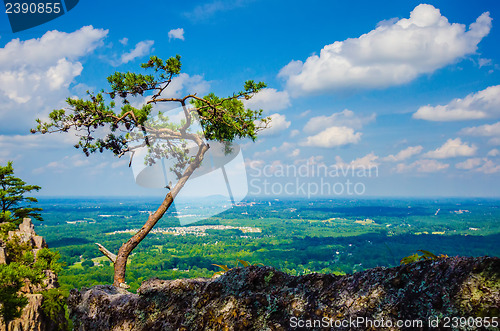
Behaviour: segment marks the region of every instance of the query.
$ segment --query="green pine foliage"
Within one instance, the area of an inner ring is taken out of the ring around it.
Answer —
[[[8,231],[15,231],[24,217],[31,217],[41,221],[43,220],[40,214],[41,208],[32,207],[31,203],[36,203],[37,199],[33,197],[26,197],[25,194],[34,191],[38,191],[41,187],[34,185],[28,185],[22,180],[14,176],[13,163],[8,161],[7,166],[0,166],[0,243],[4,248],[6,263],[0,265],[0,316],[7,322],[19,317],[28,300],[19,290],[27,283],[34,285],[43,285],[43,281],[46,277],[46,271],[51,270],[57,273],[61,270],[63,265],[59,262],[60,256],[58,252],[54,252],[46,248],[38,250],[35,257],[32,246],[27,243],[23,243],[17,236],[8,236]]]
[[[206,139],[225,143],[229,143],[235,139],[248,137],[255,141],[257,132],[266,127],[271,119],[267,117],[262,117],[262,110],[251,110],[245,108],[242,100],[248,99],[267,86],[262,82],[246,81],[242,90],[227,97],[218,97],[212,93],[200,98],[194,93],[181,98],[162,98],[161,94],[167,89],[173,78],[181,73],[181,57],[178,55],[165,60],[152,56],[148,62],[141,65],[143,69],[154,72],[150,74],[144,74],[129,72],[124,73],[116,72],[107,78],[112,91],[95,93],[88,92],[88,99],[70,98],[66,100],[68,108],[55,110],[50,113],[48,122],[37,119],[38,126],[30,131],[36,133],[67,132],[71,129],[81,132],[80,139],[74,148],[81,148],[86,157],[95,152],[111,151],[117,157],[134,150],[130,142],[146,141],[147,146],[156,147],[147,138],[154,139],[155,128],[158,129],[158,123],[150,123],[153,105],[159,102],[174,102],[185,107],[189,102],[196,107],[187,116],[197,116],[203,128],[203,134]],[[165,130],[159,135],[168,139],[179,139],[178,132],[184,134],[189,131],[189,124],[185,127],[172,125],[165,116],[160,126],[168,131],[165,137]],[[129,99],[147,94],[152,98],[139,108],[133,107]],[[98,135],[103,130],[97,131],[101,127],[107,127],[111,132],[103,136]],[[177,155],[179,151],[171,150],[171,154]],[[166,155],[156,155],[157,159]],[[184,162],[185,166],[190,162]]]
[[[32,185],[28,185],[22,180],[14,176],[13,162],[9,161],[6,166],[0,166],[0,223],[5,222],[11,222],[18,225],[22,222],[23,218],[30,217],[42,222],[43,220],[40,214],[41,209],[32,206],[32,204],[37,202],[37,198],[26,196],[25,195],[33,191],[37,191],[41,189],[41,186]]]
[[[45,277],[44,271],[34,267],[33,258],[30,263],[24,262],[12,262],[8,264],[0,264],[0,314],[6,322],[19,317],[21,314],[22,310],[27,303],[27,299],[19,291],[28,279],[31,284],[36,285],[40,284]],[[29,261],[29,254],[24,254],[23,260]]]
[[[42,310],[44,314],[48,319],[54,323],[54,327],[58,330],[64,330],[67,325],[66,319],[62,317],[61,311],[67,311],[66,301],[68,293],[59,288],[56,288],[40,292],[43,296]]]
[[[41,271],[46,270],[51,270],[57,274],[62,270],[63,263],[59,262],[60,256],[59,252],[53,251],[47,248],[43,248],[37,252],[36,260],[33,265],[33,269],[34,268]]]
[[[0,314],[6,322],[10,321],[20,316],[22,309],[27,303],[27,298],[18,293],[23,285],[26,278],[33,278],[32,271],[29,267],[19,263],[12,263],[8,264],[0,264]]]
[[[63,264],[58,261],[60,257],[59,252],[54,252],[46,248],[40,249],[35,257],[30,246],[24,243],[20,243],[18,238],[15,237],[7,242],[5,248],[7,255],[7,264],[0,264],[0,314],[5,321],[9,321],[20,316],[22,310],[27,303],[27,300],[19,291],[26,282],[28,280],[31,285],[41,285],[46,277],[45,270],[51,270],[57,273],[62,269]]]

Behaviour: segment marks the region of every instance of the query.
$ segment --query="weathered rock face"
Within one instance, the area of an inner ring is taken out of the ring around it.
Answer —
[[[19,229],[16,231],[9,231],[8,236],[9,240],[15,236],[19,238],[21,243],[28,243],[36,250],[48,247],[43,237],[35,234],[34,227],[32,223],[30,218],[25,218],[21,224],[19,225]]]
[[[296,277],[285,274],[270,267],[250,267],[233,269],[216,279],[184,279],[171,281],[154,279],[144,282],[136,295],[111,286],[97,286],[79,291],[73,290],[68,300],[70,315],[74,323],[75,330],[294,330],[300,329],[317,330],[379,330],[383,327],[369,327],[381,321],[392,324],[391,330],[409,330],[430,329],[429,321],[440,317],[440,328],[445,321],[444,317],[489,317],[500,316],[500,259],[487,257],[477,258],[454,257],[435,261],[425,261],[389,269],[377,268],[346,276],[315,274]],[[416,324],[411,327],[396,327],[398,321],[422,321],[422,327]],[[359,324],[351,324],[359,318],[365,319]]]
[[[7,327],[4,322],[0,320],[0,330],[13,331],[22,331],[26,330],[35,331],[42,331],[49,330],[45,327],[46,323],[41,313],[41,307],[43,299],[42,294],[27,294],[28,303],[23,310],[22,316],[8,323]]]
[[[53,289],[59,287],[57,280],[57,276],[52,270],[45,270],[46,277],[43,281],[44,286],[38,285],[34,285],[26,281],[25,285],[21,288],[21,292],[25,295],[28,300],[28,304],[24,308],[21,317],[11,321],[6,325],[0,316],[0,331],[48,331],[57,330],[54,321],[49,320],[42,311],[43,295],[38,293],[43,290]],[[43,237],[36,235],[31,219],[25,218],[17,231],[9,231],[8,238],[10,239],[15,236],[19,238],[21,243],[28,243],[33,249],[34,256],[40,249],[48,247]],[[6,263],[5,254],[0,239],[0,263]],[[65,316],[60,316],[61,321],[57,321],[60,325],[64,325]]]
[[[4,243],[0,238],[0,264],[5,264],[6,262],[6,256]]]

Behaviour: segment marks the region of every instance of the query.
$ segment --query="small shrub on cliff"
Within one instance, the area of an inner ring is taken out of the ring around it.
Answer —
[[[60,256],[59,252],[54,252],[47,248],[42,248],[44,249],[39,250],[37,254],[36,260],[33,267],[39,270],[51,270],[56,273],[60,272],[64,264],[59,262]]]
[[[68,294],[59,288],[56,288],[41,292],[43,296],[42,310],[47,318],[54,323],[54,327],[58,330],[63,330],[67,327],[67,322],[65,318],[62,317],[65,315],[60,312],[65,312],[66,308],[66,304],[65,304]]]
[[[426,260],[436,260],[449,257],[446,255],[442,254],[438,256],[428,251],[424,250],[419,250],[415,254],[405,257],[401,259],[400,264],[407,264],[419,261]],[[419,253],[420,252],[424,255],[419,255]]]
[[[6,322],[8,322],[20,316],[23,308],[27,303],[27,299],[21,294],[19,292],[27,279],[33,284],[39,284],[43,277],[35,270],[26,265],[16,262],[8,264],[0,264],[0,314]]]
[[[211,264],[218,267],[222,269],[221,271],[214,273],[213,277],[216,276],[220,276],[226,272],[232,269],[233,268],[230,268],[226,265]],[[247,267],[253,265],[260,265],[265,266],[261,263],[251,264],[247,261],[246,261],[238,259],[237,260],[235,268],[237,268],[240,263],[244,266],[242,267]]]

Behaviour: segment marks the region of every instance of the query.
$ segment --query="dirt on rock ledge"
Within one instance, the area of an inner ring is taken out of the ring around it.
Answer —
[[[167,280],[152,279],[143,283],[136,294],[111,286],[103,285],[71,292],[68,303],[75,330],[307,330],[431,330],[443,329],[447,317],[495,317],[500,315],[500,259],[489,257],[472,258],[466,257],[452,257],[435,261],[425,261],[392,268],[376,268],[350,275],[311,274],[303,276],[291,276],[270,267],[255,266],[233,269],[216,279],[189,279]],[[410,327],[397,327],[398,321],[409,321],[416,324]],[[429,322],[438,319],[440,324],[437,328],[430,327]],[[471,328],[456,328],[462,330],[485,330],[470,324]],[[382,321],[387,328],[379,327]]]

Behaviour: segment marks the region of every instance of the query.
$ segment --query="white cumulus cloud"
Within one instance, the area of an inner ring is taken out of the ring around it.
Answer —
[[[334,126],[326,129],[320,132],[315,135],[310,136],[300,143],[302,146],[319,147],[327,148],[336,147],[349,144],[354,144],[359,142],[363,133],[355,132],[353,128],[343,126],[339,127],[338,126]]]
[[[493,161],[486,159],[485,158],[485,163],[480,167],[476,169],[477,172],[481,172],[485,174],[491,174],[495,173],[500,172],[500,165],[495,164]]]
[[[96,29],[91,26],[87,26],[71,33],[52,31],[46,32],[42,37],[23,41],[19,39],[13,39],[0,49],[0,110],[0,122],[10,124],[1,128],[15,132],[21,130],[27,130],[34,125],[34,120],[38,117],[44,118],[53,109],[63,106],[65,98],[70,95],[69,86],[77,76],[81,74],[83,66],[79,60],[101,45],[109,30]]]
[[[380,163],[376,161],[380,158],[372,152],[364,156],[353,160],[349,163],[345,163],[340,156],[336,156],[336,166],[341,167],[360,168],[364,169],[368,169],[377,168]]]
[[[428,105],[420,107],[413,115],[413,118],[434,121],[452,121],[469,120],[499,117],[500,115],[500,85],[492,86],[476,93],[471,93],[462,99],[458,98],[445,105],[440,105],[434,106]]]
[[[96,29],[91,26],[86,26],[74,32],[70,33],[60,32],[56,30],[46,32],[43,36],[39,38],[22,41],[18,38],[10,41],[2,48],[0,48],[0,66],[2,69],[11,68],[16,68],[27,65],[31,68],[45,68],[49,67],[58,60],[64,58],[73,61],[89,53],[102,44],[102,40],[107,34],[109,30]]]
[[[492,157],[496,157],[496,156],[500,155],[500,151],[499,150],[495,148],[495,149],[490,150],[487,155]]]
[[[245,107],[252,109],[261,109],[265,112],[277,111],[282,110],[290,106],[291,106],[290,98],[288,92],[284,91],[278,91],[273,88],[265,88],[260,91],[248,100],[244,100]]]
[[[300,117],[305,117],[311,113],[311,110],[309,109],[307,110],[306,110],[300,113],[299,116]]]
[[[403,150],[402,150],[395,155],[388,155],[387,157],[383,158],[384,161],[393,162],[400,162],[409,158],[422,152],[423,148],[422,146],[411,146],[407,148]]]
[[[477,167],[483,162],[481,158],[470,158],[462,162],[456,164],[455,167],[458,169],[469,170]]]
[[[261,136],[273,136],[278,135],[282,132],[289,128],[291,124],[291,122],[286,120],[286,116],[278,113],[273,113],[275,114],[270,115],[271,121],[268,125],[268,127],[259,132],[260,137]],[[256,125],[261,126],[260,122],[256,121]]]
[[[456,164],[456,169],[469,170],[476,172],[480,172],[486,174],[491,174],[495,173],[500,172],[500,165],[498,165],[491,160],[487,158],[471,158]]]
[[[208,92],[210,88],[210,83],[204,79],[201,75],[190,75],[186,73],[182,73],[177,76],[173,77],[171,82],[165,91],[163,95],[168,98],[171,97],[182,97],[186,94],[193,94],[195,93],[202,96]]]
[[[461,133],[466,135],[481,136],[500,136],[500,122],[497,122],[493,124],[488,124],[480,126],[464,128],[461,132]]]
[[[335,113],[329,116],[321,116],[313,117],[308,121],[304,127],[304,132],[309,133],[315,133],[323,130],[329,127],[336,126],[343,126],[350,127],[354,129],[360,129],[365,125],[375,120],[376,116],[377,115],[373,114],[368,116],[356,116],[354,112],[350,110],[346,109],[341,112]]]
[[[294,145],[290,143],[286,142],[285,142],[280,146],[278,147],[274,146],[270,149],[262,151],[255,152],[253,156],[255,159],[260,158],[274,157],[275,159],[278,155],[282,155],[289,152],[290,150],[294,148]]]
[[[184,41],[184,29],[182,28],[176,28],[178,29],[173,29],[168,32],[168,34],[169,40],[174,39],[179,39]]]
[[[475,154],[478,148],[474,145],[470,145],[462,142],[460,138],[454,139],[449,139],[440,147],[435,150],[426,153],[424,156],[428,158],[442,159],[455,157],[466,156],[471,156]]]
[[[467,30],[465,24],[450,23],[446,17],[441,15],[439,9],[427,4],[420,4],[412,11],[409,18],[396,21],[386,21],[375,29],[357,38],[352,38],[325,46],[318,55],[312,55],[305,61],[292,61],[280,71],[279,76],[286,79],[288,88],[294,95],[317,93],[349,88],[380,88],[403,84],[411,81],[422,74],[431,73],[438,69],[476,52],[478,43],[488,34],[491,28],[491,19],[488,12],[483,13]]]
[[[479,67],[488,66],[492,65],[492,61],[491,59],[481,58],[478,61]]]
[[[422,173],[429,173],[438,172],[448,168],[450,164],[443,163],[436,160],[422,159],[423,160],[418,160],[410,164],[399,163],[396,167],[396,171],[400,173],[404,172],[415,171]]]
[[[124,53],[121,57],[119,62],[114,64],[116,64],[116,65],[128,63],[128,62],[132,61],[137,58],[150,54],[153,44],[154,46],[154,41],[150,40],[144,40],[146,41],[141,41],[137,43],[135,47],[128,52]]]
[[[294,149],[288,156],[292,157],[296,157],[299,156],[300,152],[300,149]]]

